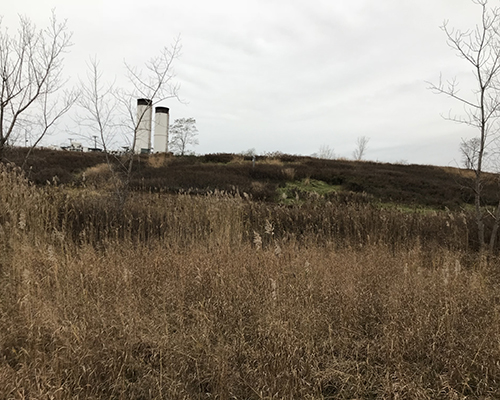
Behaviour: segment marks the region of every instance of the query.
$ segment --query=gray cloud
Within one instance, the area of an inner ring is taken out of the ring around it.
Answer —
[[[448,77],[458,75],[467,91],[469,68],[449,50],[439,26],[447,17],[454,26],[470,27],[477,21],[479,9],[468,0],[423,0],[419,2],[353,0],[349,1],[219,0],[208,2],[197,0],[91,1],[75,3],[59,0],[21,0],[4,5],[5,22],[14,27],[17,12],[26,14],[40,24],[45,22],[54,6],[61,17],[67,18],[76,43],[67,57],[67,73],[74,78],[85,74],[85,61],[95,54],[109,79],[125,85],[123,60],[139,66],[180,33],[183,47],[182,54],[175,67],[185,105],[170,100],[164,104],[171,108],[171,118],[192,117],[197,118],[200,137],[198,152],[238,152],[254,147],[258,152],[277,151],[306,155],[317,151],[321,145],[328,144],[340,156],[350,157],[357,136],[371,137],[367,158],[382,161],[406,160],[410,162],[448,165],[458,158],[459,138],[475,133],[443,120],[439,115],[452,109],[461,112],[460,106],[427,90],[425,81],[438,79],[441,70]],[[53,141],[64,141],[65,137],[55,137]]]

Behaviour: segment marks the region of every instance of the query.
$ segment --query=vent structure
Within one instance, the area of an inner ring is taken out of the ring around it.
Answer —
[[[168,152],[168,140],[169,118],[169,108],[160,106],[155,108],[155,119],[154,142],[154,148],[155,152],[164,153]]]
[[[136,134],[134,146],[134,153],[144,153],[149,154],[151,150],[151,141],[152,119],[152,100],[148,99],[137,99],[137,117]]]

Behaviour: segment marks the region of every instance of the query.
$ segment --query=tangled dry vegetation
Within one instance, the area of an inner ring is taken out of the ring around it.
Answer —
[[[255,202],[248,198],[217,193],[201,196],[185,194],[132,194],[126,204],[117,203],[112,197],[96,190],[32,186],[15,168],[0,167],[0,398],[11,399],[430,399],[500,398],[500,272],[497,258],[480,256],[469,246],[474,224],[466,213],[434,212],[421,213],[375,207],[361,195],[336,195],[289,207]]]

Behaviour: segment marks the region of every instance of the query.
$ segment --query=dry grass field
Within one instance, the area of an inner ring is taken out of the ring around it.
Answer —
[[[249,195],[214,190],[195,195],[165,191],[132,192],[124,205],[96,183],[88,186],[32,185],[17,169],[0,164],[0,399],[495,399],[500,397],[500,262],[495,256],[479,255],[474,248],[475,226],[467,211],[431,210],[421,211],[375,205],[365,194],[351,192],[305,196],[294,205],[254,201]]]

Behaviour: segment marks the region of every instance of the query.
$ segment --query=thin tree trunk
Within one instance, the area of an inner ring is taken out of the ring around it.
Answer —
[[[490,239],[489,248],[490,253],[494,253],[493,252],[495,248],[498,231],[500,223],[500,200],[495,211],[495,219]]]
[[[6,140],[2,139],[0,139],[0,162],[1,162],[5,161],[4,156],[5,158],[5,151],[7,146],[6,145]]]
[[[481,207],[481,174],[476,172],[475,187],[475,202],[476,220],[478,231],[478,237],[479,245],[481,250],[483,249],[485,244],[484,235],[484,228],[483,213]]]
[[[493,253],[495,248],[498,232],[498,230],[500,226],[500,201],[499,199],[494,215],[494,224],[493,226],[489,244],[489,249],[490,253]],[[500,175],[497,176],[497,182],[500,190]]]

